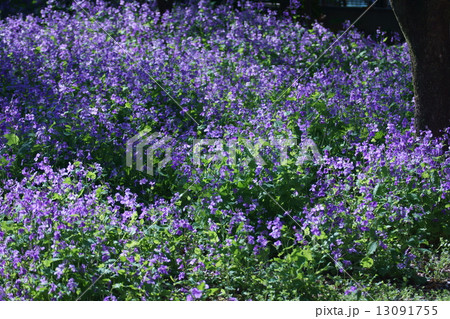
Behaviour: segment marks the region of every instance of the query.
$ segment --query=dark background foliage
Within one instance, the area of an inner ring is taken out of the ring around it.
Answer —
[[[2,0],[0,3],[0,17],[3,19],[9,16],[20,14],[28,15],[29,14],[39,14],[41,9],[45,7],[51,1],[47,0]],[[69,8],[75,0],[58,0],[53,2],[57,3],[55,7],[61,9],[65,10]],[[107,0],[109,4],[116,6],[120,4],[120,0]],[[123,0],[123,2],[137,2],[141,3],[148,2],[151,0]]]

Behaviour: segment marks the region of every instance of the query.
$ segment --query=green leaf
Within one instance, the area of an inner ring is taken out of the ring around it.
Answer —
[[[218,290],[219,292],[219,288],[213,288],[208,290],[208,295],[210,295],[210,296],[215,294]]]
[[[53,194],[52,199],[55,200],[62,200],[63,198],[64,197],[60,194],[57,193]]]
[[[96,189],[96,197],[99,198],[105,193],[106,193],[106,192],[103,186],[100,186],[100,187]]]
[[[87,178],[92,180],[96,178],[96,174],[93,172],[88,172],[86,175]]]
[[[378,184],[374,187],[373,193],[373,197],[376,197],[378,193],[380,187],[380,183],[376,183]]]
[[[373,254],[376,250],[378,246],[378,242],[376,241],[374,241],[370,243],[368,249],[368,253],[369,255]]]
[[[132,248],[135,247],[139,245],[139,242],[137,241],[132,241],[126,244],[127,249],[128,248]]]
[[[389,170],[386,166],[382,166],[384,167],[381,167],[381,176],[384,177],[388,177],[390,174]]]
[[[113,285],[112,288],[115,289],[121,289],[123,287],[123,283],[117,283]]]
[[[53,262],[58,261],[63,259],[60,258],[51,258],[53,259],[49,259],[45,260],[42,262],[45,268],[46,266],[46,268],[50,267]]]
[[[379,131],[375,134],[374,139],[377,140],[383,138],[385,134],[383,133],[385,132]]]
[[[20,139],[19,138],[18,136],[12,133],[8,133],[10,134],[5,134],[4,137],[8,140],[7,145],[9,145],[10,146],[19,144]]]
[[[204,290],[205,286],[205,282],[202,282],[201,284],[197,286],[197,290],[198,289],[202,291]]]
[[[0,160],[0,166],[2,166],[8,164],[8,160],[4,157],[1,157]]]
[[[361,261],[361,266],[365,268],[371,268],[373,266],[374,262],[372,258],[365,256],[367,257],[364,257]]]
[[[305,257],[308,261],[312,261],[313,259],[313,258],[312,254],[310,250],[303,250],[302,249],[301,256]]]
[[[244,222],[241,222],[238,226],[236,230],[236,233],[240,232],[244,227]]]

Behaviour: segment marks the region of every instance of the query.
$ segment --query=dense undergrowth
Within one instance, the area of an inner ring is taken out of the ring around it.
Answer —
[[[429,280],[445,280],[448,268],[450,157],[443,147],[446,138],[436,140],[427,132],[417,137],[413,128],[413,106],[409,58],[406,44],[387,45],[382,33],[375,40],[352,29],[315,64],[315,60],[339,37],[316,23],[311,28],[303,26],[296,17],[277,17],[246,5],[237,11],[225,6],[210,7],[205,3],[176,7],[172,13],[162,16],[148,5],[126,4],[117,8],[85,2],[68,13],[47,8],[38,16],[7,18],[0,25],[0,299],[80,300],[289,300],[394,299],[400,288],[402,299],[448,298],[448,290],[437,294],[420,292],[420,285]],[[142,131],[172,138],[156,152],[154,176],[126,166],[126,141]],[[193,145],[197,139],[215,139],[229,156],[212,157],[205,146],[200,153],[200,166],[194,158]],[[276,141],[296,140],[283,154]],[[171,160],[159,170],[157,164],[161,164],[170,147]],[[424,266],[427,260],[435,260],[438,270]]]

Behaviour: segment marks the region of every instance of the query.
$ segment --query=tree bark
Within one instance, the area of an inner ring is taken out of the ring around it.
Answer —
[[[430,129],[434,136],[442,136],[442,130],[450,126],[450,0],[390,0],[396,17],[409,47],[411,59],[415,101],[415,126],[418,133],[422,130]]]

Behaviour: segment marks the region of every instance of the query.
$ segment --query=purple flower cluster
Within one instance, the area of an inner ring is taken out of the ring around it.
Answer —
[[[321,267],[322,259],[309,253],[312,247],[348,270],[372,267],[367,257],[403,270],[414,258],[411,248],[444,236],[449,219],[450,157],[444,151],[444,139],[436,140],[426,132],[420,138],[414,134],[412,115],[413,108],[408,49],[405,44],[387,45],[381,33],[375,40],[352,30],[319,60],[315,61],[338,36],[317,23],[308,28],[289,16],[278,18],[273,11],[263,14],[250,5],[237,11],[226,4],[212,8],[202,1],[196,5],[179,6],[162,16],[147,4],[128,3],[115,9],[98,0],[95,5],[86,1],[71,14],[48,7],[38,16],[15,17],[0,21],[0,257],[0,299],[39,299],[72,300],[80,297],[105,300],[205,299],[218,297],[233,300],[243,288],[233,290],[227,286],[240,271],[252,276],[249,265],[262,272],[273,258],[291,254],[290,250],[303,249],[302,258]],[[202,160],[200,167],[191,160],[193,139],[242,140],[261,138],[269,142],[281,138],[314,140],[322,156],[320,163],[309,161],[299,164],[295,159],[302,150],[290,149],[288,163],[281,164],[279,153],[266,144],[258,151],[268,165],[242,160],[250,155],[246,147],[237,148],[237,163]],[[149,177],[125,166],[126,140],[145,129],[173,137],[171,161],[160,173]],[[241,286],[255,279],[242,279]]]

